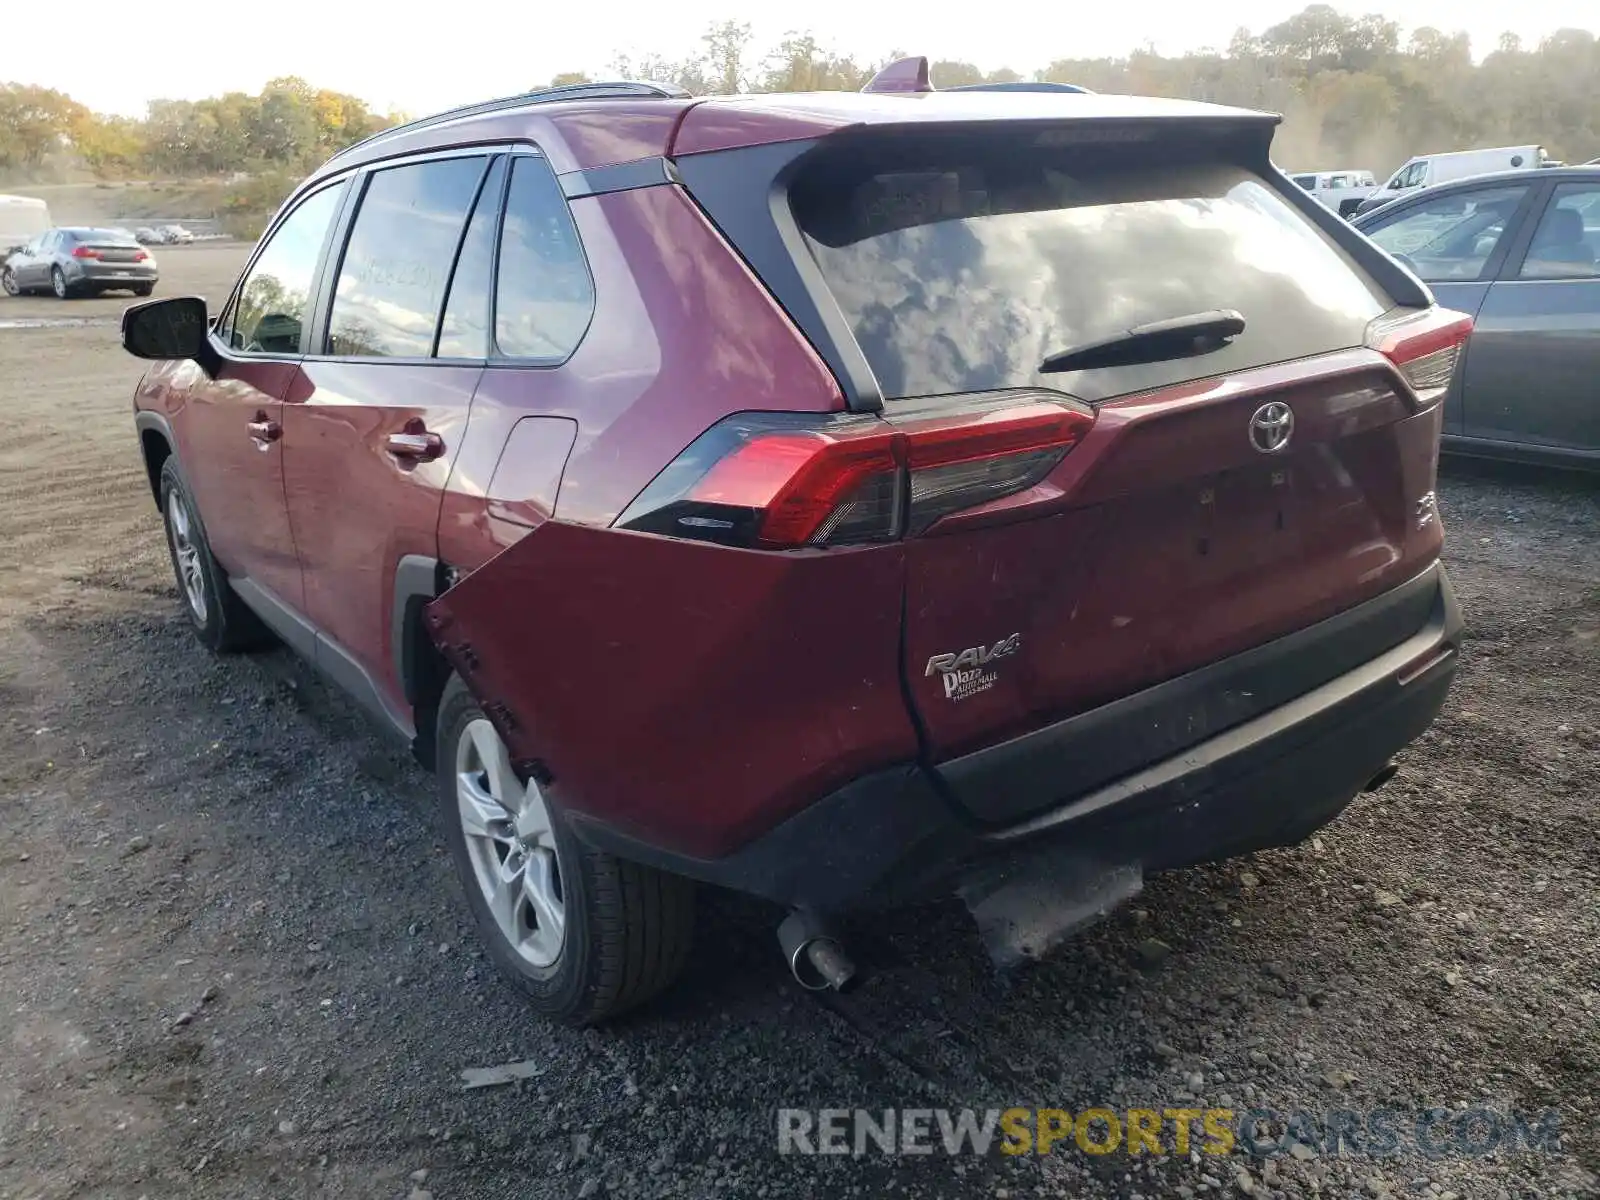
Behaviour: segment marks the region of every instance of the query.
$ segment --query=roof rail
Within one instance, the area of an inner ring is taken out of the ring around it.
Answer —
[[[416,131],[457,119],[513,109],[525,106],[573,100],[621,98],[645,98],[678,99],[690,97],[691,93],[674,85],[640,81],[609,81],[594,83],[579,83],[534,90],[526,93],[461,106],[380,131],[334,154],[328,161],[332,162],[359,148],[389,137]]]
[[[962,85],[940,90],[951,91],[1051,92],[1062,93],[1093,94],[1090,90],[1074,84],[1039,81],[1017,81],[1015,82],[999,82]]]
[[[963,91],[1038,92],[1091,94],[1088,89],[1073,84],[1035,81],[1000,82],[970,84],[940,89],[931,80],[928,58],[924,57],[911,57],[892,62],[880,70],[861,90],[866,93],[889,93],[912,94],[940,91]]]

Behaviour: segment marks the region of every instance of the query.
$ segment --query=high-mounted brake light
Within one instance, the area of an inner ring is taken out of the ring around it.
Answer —
[[[1438,307],[1405,312],[1398,316],[1387,314],[1377,319],[1368,327],[1366,343],[1392,361],[1411,386],[1421,406],[1428,407],[1441,401],[1445,396],[1463,348],[1473,330],[1473,319],[1470,315]]]
[[[940,414],[876,417],[788,414],[741,414],[712,427],[661,473],[616,522],[620,527],[741,546],[776,549],[882,541],[922,532],[943,516],[1021,491],[1039,482],[1080,439],[1095,418],[1086,405],[1026,396],[1002,396],[971,408]]]

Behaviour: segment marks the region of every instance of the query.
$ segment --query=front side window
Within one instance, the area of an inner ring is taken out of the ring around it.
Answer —
[[[1384,250],[1401,259],[1423,280],[1433,282],[1477,280],[1503,237],[1508,223],[1526,194],[1526,184],[1474,192],[1456,193],[1423,200],[1375,228],[1364,230],[1367,236]]]
[[[565,359],[577,347],[592,317],[595,301],[594,288],[578,235],[556,178],[544,158],[528,155],[515,158],[506,204],[499,260],[495,315],[495,338],[500,355],[552,362]]]
[[[232,349],[242,353],[299,354],[303,329],[309,320],[317,267],[326,235],[336,213],[342,188],[336,184],[307,197],[271,234],[244,279],[232,312],[227,316],[223,336]]]
[[[432,352],[437,321],[464,226],[484,172],[485,157],[459,157],[411,164],[373,172],[369,179],[340,266],[329,319],[328,353],[352,358],[428,357]]]
[[[1582,278],[1600,275],[1596,262],[1600,257],[1600,183],[1577,183],[1557,186],[1534,234],[1520,274],[1520,278]]]

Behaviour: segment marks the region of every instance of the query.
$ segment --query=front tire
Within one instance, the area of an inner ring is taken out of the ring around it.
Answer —
[[[175,457],[168,456],[162,467],[160,478],[160,501],[170,554],[184,610],[201,643],[216,653],[231,653],[262,646],[271,640],[266,628],[230,587],[225,574],[211,553],[199,516]]]
[[[481,939],[496,967],[542,1016],[577,1027],[599,1023],[653,998],[676,979],[688,958],[694,915],[693,883],[585,846],[536,782],[523,781],[513,770],[504,743],[459,677],[452,676],[438,708],[436,755],[439,803],[446,838]]]
[[[22,295],[22,290],[10,269],[2,269],[0,273],[0,288],[7,296],[16,297]]]

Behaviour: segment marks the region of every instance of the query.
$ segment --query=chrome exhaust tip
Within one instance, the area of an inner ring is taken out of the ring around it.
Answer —
[[[796,982],[809,991],[835,990],[841,993],[847,990],[857,981],[857,968],[845,952],[842,945],[814,914],[796,909],[778,927],[778,937],[785,960]]]

